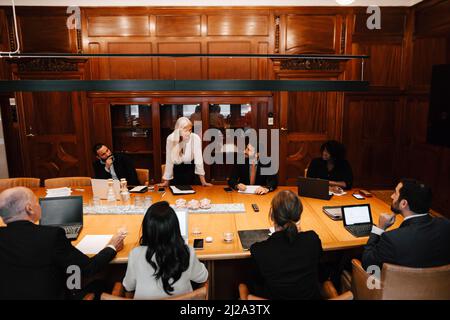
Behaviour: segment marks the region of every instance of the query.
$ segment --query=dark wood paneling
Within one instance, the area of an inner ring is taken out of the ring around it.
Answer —
[[[399,120],[397,115],[400,113],[400,102],[398,98],[394,98],[378,97],[347,97],[344,109],[343,132],[343,142],[347,148],[347,157],[353,168],[354,178],[354,184],[357,186],[368,186],[375,187],[392,185],[395,180],[395,159],[397,139],[397,133],[399,129]]]
[[[333,108],[333,102],[328,99],[327,93],[313,92],[293,92],[288,94],[289,98],[288,103],[289,104],[288,111],[288,127],[290,131],[302,133],[315,133],[326,134],[327,124],[327,120],[326,116],[328,107]]]
[[[421,87],[430,88],[432,67],[435,64],[442,64],[446,63],[446,52],[447,40],[444,38],[422,38],[414,40],[413,44],[413,52],[412,75],[412,85],[415,87]]]
[[[405,8],[397,8],[381,7],[381,29],[369,29],[367,26],[367,21],[371,14],[366,14],[366,8],[355,8],[354,28],[352,37],[354,42],[385,42],[390,41],[401,42],[405,32],[406,25],[407,9]]]
[[[247,58],[236,58],[232,59],[226,58],[210,58],[208,61],[208,79],[252,79],[251,64],[251,59]],[[251,46],[251,42],[247,41],[240,41],[232,42],[234,41],[220,42],[212,41],[208,43],[208,53],[233,53],[237,54],[242,53],[252,53]]]
[[[158,58],[158,79],[175,79],[179,80],[184,79],[202,79],[202,59],[195,57],[191,58],[188,57],[184,58]],[[186,42],[182,42],[178,43],[158,43],[157,47],[158,49],[158,53],[201,53],[201,42],[196,42],[192,43]]]
[[[370,56],[370,58],[366,60],[364,67],[364,80],[370,81],[370,86],[381,87],[400,87],[401,74],[402,68],[402,46],[397,44],[381,44],[377,43],[373,44],[365,43],[355,43],[353,46],[353,54],[366,54]],[[359,79],[361,74],[361,65],[358,60],[354,63],[355,67],[355,72],[352,77],[355,79]]]
[[[101,37],[116,36],[120,37],[135,36],[147,36],[150,34],[149,29],[149,16],[129,16],[123,15],[121,16],[90,16],[87,18],[88,28],[88,35],[91,37]]]
[[[200,36],[201,26],[201,17],[198,15],[193,16],[189,15],[181,15],[177,16],[167,15],[161,16],[156,16],[156,36],[161,37],[168,37],[172,36],[177,37]]]
[[[306,15],[296,14],[286,16],[286,32],[285,49],[286,53],[339,53],[340,35],[340,23],[341,19],[334,15]]]
[[[22,41],[21,42],[23,52],[71,52],[71,46],[69,38],[69,30],[66,25],[67,17],[63,16],[61,17],[20,17],[19,22]]]
[[[415,13],[415,36],[429,36],[433,37],[441,35],[442,36],[448,36],[450,32],[450,1],[446,0],[433,0],[429,1],[424,1],[416,6]]]
[[[267,36],[269,31],[269,16],[265,15],[208,15],[207,26],[208,29],[207,34],[210,36]]]
[[[152,79],[152,58],[138,57],[133,58],[125,57],[116,57],[112,58],[109,58],[109,79]],[[152,44],[143,42],[110,42],[108,45],[108,53],[152,53]]]

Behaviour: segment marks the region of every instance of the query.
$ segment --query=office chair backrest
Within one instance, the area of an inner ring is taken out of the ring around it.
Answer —
[[[370,275],[363,269],[360,261],[353,259],[352,262],[353,269],[352,280],[352,291],[356,299],[361,300],[426,300],[430,299],[435,300],[439,299],[450,300],[450,265],[428,268],[412,268],[384,263],[381,273],[381,281],[373,277],[369,279]]]
[[[450,300],[450,265],[428,268],[412,268],[384,263],[382,271],[382,276],[381,280],[383,289],[382,290],[381,299],[386,300],[398,300],[402,299],[413,300]]]
[[[31,188],[38,188],[40,185],[40,179],[38,178],[9,178],[5,179],[0,179],[0,189],[5,189],[20,186]]]
[[[56,178],[46,179],[44,182],[46,188],[53,188],[66,187],[87,186],[91,186],[91,178],[89,177],[63,177],[61,178]]]
[[[148,185],[149,183],[149,170],[147,169],[138,169],[137,167],[136,171],[139,184],[140,185]]]

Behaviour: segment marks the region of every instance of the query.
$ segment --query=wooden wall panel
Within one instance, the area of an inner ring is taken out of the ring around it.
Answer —
[[[354,25],[352,37],[354,42],[379,42],[383,43],[395,41],[396,42],[401,42],[406,30],[407,8],[399,8],[381,7],[381,29],[369,29],[367,26],[367,21],[370,16],[371,15],[366,13],[366,8],[355,8]]]
[[[366,60],[364,67],[364,80],[368,80],[370,82],[370,86],[379,87],[400,87],[401,83],[401,79],[403,56],[403,49],[401,44],[381,44],[377,43],[373,44],[365,43],[355,43],[353,46],[353,54],[365,54],[370,56],[370,58]],[[353,77],[355,79],[359,79],[361,74],[361,64],[356,60],[354,64],[355,67]]]
[[[202,79],[202,58],[196,57],[187,57],[185,58],[158,58],[158,79],[192,79]],[[181,42],[179,43],[158,43],[157,47],[158,53],[201,53],[201,42],[195,42],[190,43],[186,42]]]
[[[207,34],[210,36],[267,36],[269,33],[269,15],[208,15],[207,20]]]
[[[334,15],[308,15],[296,14],[294,15],[287,15],[286,20],[286,30],[285,49],[286,53],[298,54],[305,53],[339,53],[340,36],[340,27],[339,23],[341,19]]]
[[[355,179],[354,181],[355,185],[364,186],[374,186],[372,187],[392,185],[395,180],[395,159],[397,140],[397,134],[400,124],[397,116],[400,112],[400,103],[399,99],[394,97],[390,98],[372,96],[374,97],[355,97],[347,98],[344,108],[343,137],[343,142],[347,148],[347,157],[352,165]]]
[[[442,64],[446,63],[446,52],[447,42],[445,38],[418,38],[413,43],[413,52],[412,75],[411,84],[412,82],[413,87],[422,87],[429,88],[431,81],[432,66],[435,64]]]
[[[152,59],[144,57],[114,57],[109,59],[109,79],[152,79]],[[108,45],[108,53],[152,53],[152,44],[143,42],[110,42]]]
[[[201,15],[163,15],[161,16],[156,16],[156,37],[178,37],[201,36]]]
[[[434,37],[439,35],[442,36],[448,36],[450,32],[450,1],[446,0],[433,0],[420,3],[416,6],[415,15],[415,36],[429,36]]]
[[[149,36],[149,17],[144,15],[140,16],[132,16],[122,15],[120,16],[89,16],[87,19],[88,36],[93,37],[105,37],[114,36],[118,37],[141,36]]]
[[[252,79],[251,64],[251,59],[247,58],[210,58],[208,61],[208,79]],[[208,53],[233,53],[237,54],[242,53],[252,53],[252,46],[250,41],[240,41],[232,42],[234,41],[220,42],[212,41],[208,43]]]

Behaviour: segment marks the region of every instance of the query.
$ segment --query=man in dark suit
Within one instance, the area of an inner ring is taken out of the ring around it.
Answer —
[[[97,143],[93,148],[94,153],[97,159],[93,164],[94,170],[95,178],[100,179],[113,179],[118,180],[125,178],[129,185],[139,185],[136,171],[134,166],[130,158],[124,154],[120,153],[112,153],[108,147],[102,143]]]
[[[61,299],[68,298],[69,289],[79,289],[78,294],[84,288],[69,288],[69,282],[76,285],[77,281],[69,281],[71,276],[76,274],[74,270],[79,270],[82,277],[88,277],[96,273],[108,264],[123,247],[124,233],[119,233],[114,236],[106,247],[95,256],[90,258],[71,245],[70,241],[66,238],[64,230],[58,227],[42,226],[34,224],[41,218],[41,209],[37,198],[30,189],[22,187],[16,187],[3,191],[0,195],[0,215],[7,227],[0,227],[0,273],[3,277],[0,281],[0,300],[9,299]]]
[[[408,267],[423,268],[450,264],[450,221],[443,218],[434,218],[428,214],[431,203],[431,189],[416,180],[404,179],[397,186],[392,196],[392,202],[391,209],[394,214],[382,214],[379,219],[378,227],[374,226],[362,256],[362,264],[365,269],[371,265],[376,265],[381,268],[383,263],[389,263]],[[398,229],[385,232],[395,221],[395,215],[400,213],[405,219]]]
[[[261,175],[261,168],[265,167],[269,167],[270,164],[263,164],[261,163],[254,147],[249,142],[245,150],[245,163],[234,165],[230,176],[228,179],[228,185],[235,190],[245,191],[248,185],[256,185],[260,186],[255,193],[258,194],[265,194],[276,189],[278,185],[277,175]]]

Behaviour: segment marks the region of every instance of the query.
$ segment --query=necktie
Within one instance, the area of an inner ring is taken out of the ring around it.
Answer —
[[[255,185],[256,175],[256,163],[252,161],[250,167],[250,185]]]

